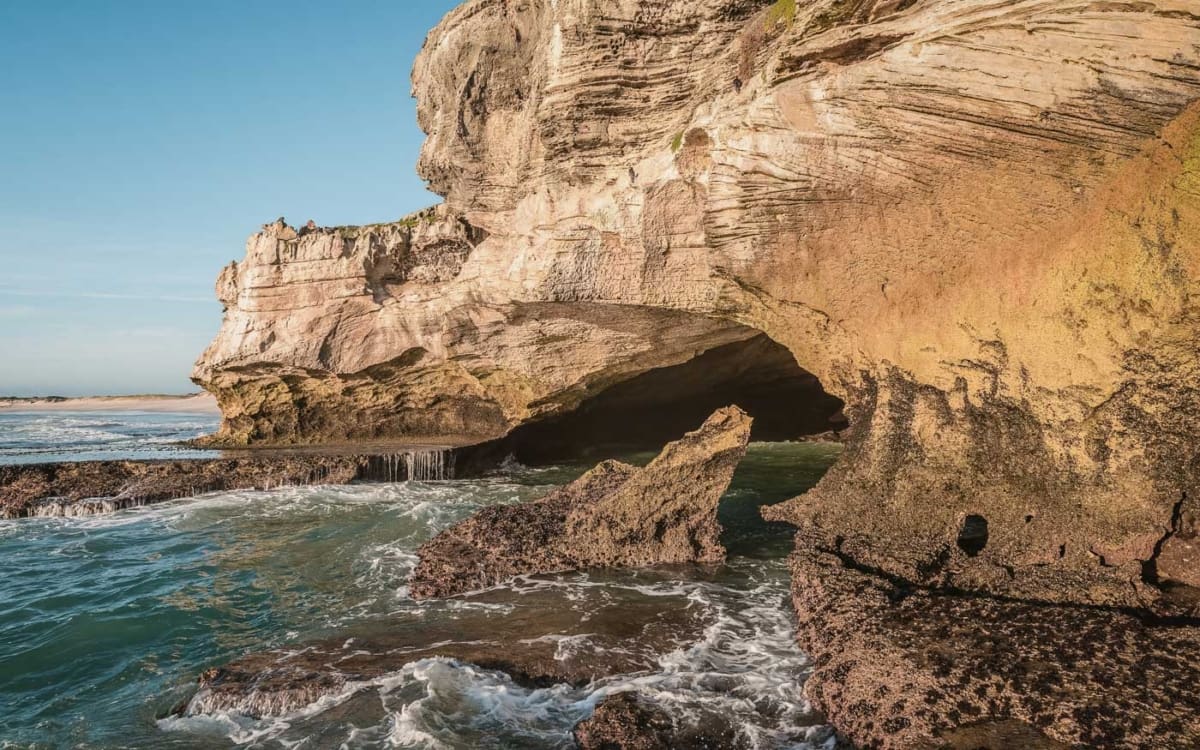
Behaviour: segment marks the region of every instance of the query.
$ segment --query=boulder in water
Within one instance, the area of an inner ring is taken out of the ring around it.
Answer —
[[[721,562],[725,556],[716,515],[717,505],[747,447],[752,419],[735,406],[717,410],[699,429],[670,444],[646,467],[638,468],[615,461],[604,461],[574,482],[531,504],[489,507],[438,535],[418,550],[420,561],[409,583],[413,598],[451,596],[496,585],[519,575],[557,572],[600,567],[632,567],[666,563]]]
[[[576,725],[572,734],[580,750],[714,750],[721,749],[736,750],[748,745],[739,739],[739,733],[732,725],[715,717],[707,725],[697,727],[681,726],[665,711],[633,692],[623,692],[609,696],[598,704],[592,716]]]

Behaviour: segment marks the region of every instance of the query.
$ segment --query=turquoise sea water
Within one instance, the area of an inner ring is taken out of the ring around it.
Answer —
[[[98,460],[128,458],[183,458],[216,455],[211,452],[182,449],[176,443],[214,432],[220,423],[217,415],[190,413],[118,412],[25,412],[5,410],[0,412],[0,464],[77,460]]]
[[[754,747],[825,747],[830,735],[799,694],[808,664],[794,644],[784,557],[790,546],[789,531],[759,521],[757,506],[791,497],[815,483],[836,455],[836,447],[810,444],[753,445],[721,505],[730,562],[716,570],[690,567],[525,579],[477,597],[418,604],[407,597],[405,583],[420,542],[485,505],[529,500],[581,473],[583,465],[532,470],[515,467],[503,474],[478,480],[304,488],[220,494],[104,516],[78,519],[30,519],[0,522],[0,603],[0,748],[109,748],[570,747],[570,729],[608,693],[635,688],[684,719],[708,712],[734,718]],[[705,628],[693,639],[662,655],[656,668],[571,688],[524,689],[501,674],[444,659],[425,659],[353,693],[280,719],[257,721],[234,715],[167,717],[170,710],[191,695],[199,672],[251,652],[363,632],[411,633],[416,640],[442,623],[480,617],[499,641],[524,637],[520,623],[569,610],[588,626],[561,639],[560,648],[584,648],[613,624],[604,615],[627,607],[659,608],[664,617],[684,612],[704,616]]]

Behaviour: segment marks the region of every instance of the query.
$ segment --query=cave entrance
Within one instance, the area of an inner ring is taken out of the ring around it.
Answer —
[[[600,459],[634,451],[657,451],[668,442],[700,426],[713,410],[735,403],[754,418],[752,441],[784,441],[847,428],[842,401],[826,392],[815,376],[800,367],[789,350],[762,333],[744,340],[710,349],[681,364],[652,370],[612,386],[587,399],[571,412],[518,428],[507,438],[508,451],[524,464],[541,464],[576,458]]]

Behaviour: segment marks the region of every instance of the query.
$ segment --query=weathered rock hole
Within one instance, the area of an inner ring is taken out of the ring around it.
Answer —
[[[957,538],[957,545],[968,557],[974,557],[981,553],[987,545],[989,537],[988,520],[981,515],[971,514],[964,519]]]
[[[697,427],[716,409],[736,404],[754,418],[752,441],[782,441],[847,428],[842,401],[826,392],[816,377],[799,366],[790,351],[762,333],[742,341],[713,348],[682,364],[652,370],[596,393],[568,413],[517,428],[505,441],[504,449],[523,463],[546,463],[572,458],[601,458],[639,450],[658,450],[662,445]]]

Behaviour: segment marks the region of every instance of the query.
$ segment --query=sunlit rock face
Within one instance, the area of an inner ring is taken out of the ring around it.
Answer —
[[[227,307],[223,331],[198,363],[195,378],[219,396],[227,418],[220,438],[235,442],[315,442],[368,438],[493,437],[534,420],[561,415],[615,384],[766,333],[845,405],[854,433],[839,464],[813,492],[773,510],[772,517],[817,528],[848,558],[908,580],[1043,600],[1178,609],[1162,592],[1196,577],[1192,555],[1176,553],[1157,565],[1194,501],[1198,392],[1196,276],[1200,268],[1200,59],[1200,19],[1191,0],[1151,0],[1137,3],[967,0],[767,2],[744,0],[472,0],[455,9],[431,34],[413,72],[421,125],[428,134],[418,168],[446,205],[410,223],[292,236],[277,224],[252,237],[246,260],[224,271],[218,288]]]
[[[532,503],[490,506],[439,534],[416,551],[420,560],[409,580],[409,592],[416,599],[453,596],[499,585],[519,576],[614,567],[632,568],[693,562],[710,564],[724,562],[726,551],[720,540],[722,529],[717,517],[718,505],[745,453],[751,432],[751,419],[736,406],[717,410],[699,428],[668,444],[642,469],[617,461],[604,461],[573,482]]]

